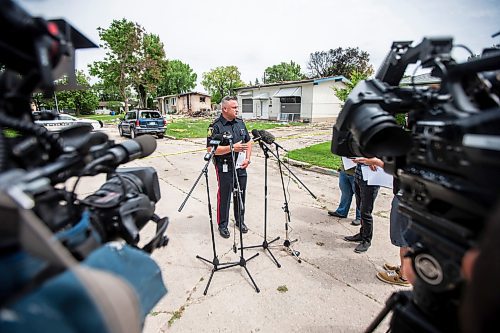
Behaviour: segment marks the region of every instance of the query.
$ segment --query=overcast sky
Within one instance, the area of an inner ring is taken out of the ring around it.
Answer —
[[[477,54],[484,48],[500,42],[500,37],[494,39],[490,36],[500,30],[500,0],[341,0],[254,0],[245,2],[236,0],[167,0],[163,1],[143,0],[16,0],[31,14],[48,18],[64,18],[97,44],[100,42],[96,27],[108,28],[113,20],[125,18],[143,26],[147,32],[159,35],[169,59],[178,59],[190,65],[198,75],[198,91],[204,90],[200,85],[202,74],[218,66],[234,65],[238,67],[244,82],[260,80],[266,67],[292,60],[300,65],[304,73],[310,53],[340,47],[357,47],[368,52],[373,68],[378,69],[393,40],[412,40],[417,44],[425,36],[452,35],[455,42],[469,46]],[[104,58],[104,50],[77,50],[77,68],[86,70],[88,63]],[[463,59],[466,55],[461,51],[457,51],[456,56]]]

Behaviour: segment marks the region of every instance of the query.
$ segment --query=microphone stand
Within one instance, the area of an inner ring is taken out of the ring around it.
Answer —
[[[286,216],[285,229],[285,239],[283,245],[284,248],[286,248],[286,252],[288,253],[298,260],[299,263],[301,263],[301,259],[299,258],[300,252],[294,250],[291,246],[291,244],[297,242],[299,239],[291,240],[289,238],[289,225],[291,221],[290,212],[288,206],[287,194],[286,193],[283,175],[282,164],[294,178],[309,192],[314,199],[318,199],[317,198],[298,177],[280,160],[279,154],[279,150],[280,146],[284,151],[284,149],[275,142],[271,142],[276,145],[276,154],[270,150],[268,151],[277,159],[279,168],[282,187],[284,198],[284,205],[282,208],[284,211]]]
[[[243,236],[241,224],[243,223],[242,218],[242,211],[244,211],[244,204],[242,198],[240,185],[237,172],[236,167],[232,137],[225,138],[229,141],[231,158],[232,162],[234,182],[233,181],[233,186],[234,200],[233,204],[239,203],[237,207],[238,221],[235,222],[240,224],[239,230],[240,238],[240,262],[230,263],[226,266],[218,269],[221,270],[236,266],[240,266],[244,268],[248,275],[255,288],[256,292],[259,293],[260,291],[246,266],[247,262],[259,255],[259,253],[257,253],[248,259],[244,259],[243,248]],[[237,187],[234,187],[235,183]],[[233,249],[236,249],[235,245]]]
[[[281,266],[272,253],[269,248],[269,245],[281,238],[279,236],[269,242],[267,240],[267,195],[268,173],[269,147],[262,142],[262,140],[259,140],[259,144],[264,154],[265,158],[265,174],[264,197],[265,198],[264,205],[264,240],[262,244],[258,245],[243,247],[245,249],[262,247],[265,251],[266,249],[276,264],[279,269]]]
[[[209,154],[204,158],[208,160],[185,199],[179,208],[177,212],[181,212],[187,201],[200,179],[203,174],[205,174],[206,187],[207,191],[208,207],[210,228],[211,232],[211,236],[213,253],[213,257],[212,261],[208,260],[198,255],[195,257],[213,265],[213,267],[209,279],[203,294],[206,295],[214,274],[217,271],[223,269],[219,266],[232,265],[232,266],[240,264],[238,262],[234,262],[220,263],[216,251],[212,211],[211,206],[209,185],[208,178],[208,166],[213,157],[218,146],[214,146]]]

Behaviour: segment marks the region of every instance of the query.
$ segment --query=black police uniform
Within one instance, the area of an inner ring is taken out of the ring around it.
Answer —
[[[234,178],[233,163],[230,153],[222,155],[214,155],[214,161],[218,183],[217,210],[217,222],[220,229],[227,228],[229,216],[229,208],[231,196],[236,185]],[[237,118],[230,122],[221,115],[208,127],[207,146],[214,135],[227,133],[231,135],[233,144],[237,143],[241,141],[245,143],[250,142],[250,137],[243,120]],[[240,186],[243,204],[245,201],[245,192],[247,181],[247,174],[246,169],[236,169]],[[238,217],[238,208],[239,202],[233,197],[233,206],[236,223],[239,224],[240,220]],[[228,146],[229,142],[225,140],[219,145],[224,146]],[[244,223],[244,212],[241,210],[241,222]],[[239,153],[234,153],[235,162]]]

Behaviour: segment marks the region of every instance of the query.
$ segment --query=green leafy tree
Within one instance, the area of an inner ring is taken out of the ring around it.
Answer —
[[[234,93],[234,89],[241,87],[245,85],[241,78],[241,74],[236,66],[221,66],[203,74],[203,79],[201,83],[204,87],[212,96],[212,101],[215,103],[220,103],[220,102],[224,96],[231,95]]]
[[[99,78],[104,89],[117,90],[125,104],[125,111],[128,111],[128,102],[130,95],[129,87],[133,84],[133,72],[138,66],[138,59],[142,45],[144,29],[136,23],[123,19],[113,21],[108,29],[98,28],[99,36],[104,43],[100,45],[107,52],[104,60],[95,62],[89,66],[90,74]]]
[[[368,52],[360,50],[358,47],[344,49],[340,47],[327,51],[318,51],[310,54],[310,58],[307,64],[310,77],[317,78],[337,75],[341,75],[348,77],[355,71],[370,76],[373,72],[373,68],[369,63],[369,56]]]
[[[75,90],[59,91],[55,93],[55,97],[51,98],[44,98],[42,94],[38,93],[33,96],[33,99],[38,108],[52,109],[56,109],[56,98],[57,100],[57,106],[58,110],[69,109],[75,110],[77,116],[83,114],[92,114],[99,104],[99,98],[97,93],[92,88],[89,82],[89,78],[86,77],[83,72],[77,70],[76,75],[77,84],[84,89]],[[60,81],[61,85],[65,83],[67,79],[65,78]]]
[[[140,51],[135,64],[135,67],[131,74],[134,87],[138,94],[139,102],[139,107],[148,108],[148,98],[152,93],[156,93],[156,89],[162,78],[162,69],[166,66],[165,53],[163,44],[160,40],[159,36],[152,34],[144,34],[142,40]]]
[[[361,81],[367,79],[368,77],[369,76],[364,73],[362,73],[355,70],[351,74],[347,76],[350,82],[345,82],[346,88],[334,88],[335,94],[342,102],[345,102],[348,96],[356,85]]]
[[[292,61],[289,63],[281,62],[280,64],[276,65],[266,68],[264,73],[264,77],[265,83],[271,83],[289,81],[296,81],[301,80],[305,77],[301,72],[301,67],[297,64]]]
[[[157,90],[157,95],[161,96],[178,94],[187,92],[191,90],[196,86],[197,74],[193,72],[192,68],[188,65],[179,60],[168,60],[162,70],[161,78]]]

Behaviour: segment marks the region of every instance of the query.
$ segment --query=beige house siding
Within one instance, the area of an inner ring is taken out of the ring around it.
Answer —
[[[159,111],[163,114],[170,113],[181,113],[190,114],[198,112],[205,112],[211,110],[211,96],[194,92],[190,92],[192,93],[188,93],[177,95],[172,95],[157,97]]]

